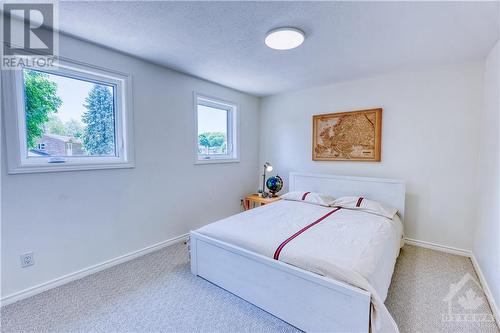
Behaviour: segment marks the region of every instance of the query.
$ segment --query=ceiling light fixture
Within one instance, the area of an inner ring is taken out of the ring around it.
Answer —
[[[280,50],[287,50],[295,48],[299,46],[304,42],[305,36],[304,32],[296,28],[288,27],[283,27],[275,29],[268,32],[265,39],[265,44],[269,47],[273,49]]]

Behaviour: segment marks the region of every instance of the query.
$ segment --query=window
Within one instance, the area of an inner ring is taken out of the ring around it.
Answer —
[[[36,172],[70,170],[133,167],[131,112],[129,100],[130,96],[130,79],[127,75],[61,60],[57,67],[48,69],[42,68],[38,69],[26,68],[15,71],[8,71],[3,85],[7,108],[7,134],[9,173]]]
[[[195,94],[196,106],[196,164],[231,162],[238,162],[237,135],[237,107],[235,104],[222,101],[212,98]]]

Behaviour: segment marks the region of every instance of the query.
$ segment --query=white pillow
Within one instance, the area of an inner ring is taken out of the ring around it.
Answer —
[[[362,197],[353,197],[350,196],[346,197],[342,197],[336,200],[333,205],[337,207],[359,210],[378,215],[391,219],[398,213],[397,209],[391,207],[383,204],[376,201],[369,200]]]
[[[320,193],[313,192],[298,191],[288,192],[280,197],[285,200],[297,201],[301,201],[313,204],[324,206],[332,206],[335,200],[335,198],[329,195]]]

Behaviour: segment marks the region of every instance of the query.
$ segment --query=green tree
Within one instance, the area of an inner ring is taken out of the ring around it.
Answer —
[[[79,139],[83,136],[84,129],[82,124],[78,120],[72,119],[63,123],[60,118],[53,114],[49,117],[49,121],[45,125],[45,129],[47,133],[53,134],[72,137],[72,138]]]
[[[64,123],[66,134],[67,135],[74,138],[79,139],[83,136],[84,130],[83,125],[78,121],[74,119],[72,119]]]
[[[208,138],[206,133],[201,133],[203,134],[199,134],[198,139],[199,145],[206,147],[208,154],[208,150],[210,146],[210,142]]]
[[[209,152],[209,148],[215,148],[219,150],[223,153],[225,152],[227,144],[226,141],[226,136],[224,133],[220,132],[204,132],[206,133],[199,134],[198,141],[199,139],[199,145],[204,146],[206,147],[207,151],[208,154]]]
[[[49,116],[57,112],[62,103],[61,99],[57,95],[57,84],[49,80],[48,74],[31,70],[24,70],[25,92],[26,128],[27,126],[27,144],[30,149],[36,147],[36,140],[44,135],[44,126],[49,120]]]
[[[48,122],[45,125],[45,131],[51,134],[62,135],[67,135],[67,132],[65,124],[54,114],[50,114]]]
[[[208,138],[211,147],[221,148],[224,143],[226,140],[226,138],[224,134],[220,132],[211,132],[210,134],[209,132]]]
[[[110,88],[103,85],[95,84],[91,90],[86,100],[85,108],[87,109],[82,116],[82,121],[86,126],[83,133],[83,144],[87,152],[92,155],[109,155],[114,153],[115,144],[114,129],[114,121],[113,98]]]

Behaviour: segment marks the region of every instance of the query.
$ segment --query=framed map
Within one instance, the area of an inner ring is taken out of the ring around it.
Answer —
[[[312,156],[313,160],[324,161],[364,161],[379,162],[381,159],[381,142],[382,108],[365,110],[317,115],[313,115],[313,137]]]

